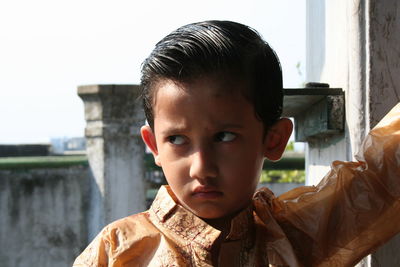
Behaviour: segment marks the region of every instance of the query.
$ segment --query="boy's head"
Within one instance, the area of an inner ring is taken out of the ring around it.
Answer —
[[[187,25],[175,31],[160,41],[148,59],[144,62],[142,82],[145,111],[150,126],[144,126],[141,131],[143,139],[154,155],[156,164],[162,167],[167,180],[178,202],[198,216],[207,219],[223,218],[233,214],[247,206],[251,199],[259,179],[264,157],[275,160],[280,158],[292,129],[290,120],[280,118],[282,103],[282,80],[279,62],[274,52],[254,31],[243,25],[233,22],[211,21]]]
[[[147,121],[152,128],[154,119],[153,108],[154,95],[157,82],[164,79],[187,83],[205,76],[214,76],[221,80],[228,80],[234,83],[242,83],[246,85],[241,92],[254,106],[257,117],[262,120],[266,128],[267,128],[280,118],[282,110],[283,93],[282,86],[282,74],[279,59],[271,48],[259,35],[256,31],[244,25],[229,21],[205,21],[184,26],[171,33],[160,41],[147,59],[143,62],[141,84],[143,91],[143,102]]]

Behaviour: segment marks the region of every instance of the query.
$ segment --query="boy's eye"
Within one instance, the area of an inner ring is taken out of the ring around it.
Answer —
[[[224,142],[228,142],[232,141],[236,138],[236,134],[229,132],[221,132],[217,134],[215,138],[217,140],[215,141]]]
[[[170,142],[172,144],[177,145],[181,145],[185,143],[185,138],[183,136],[177,135],[172,135],[174,136],[169,136],[168,138],[168,142]]]

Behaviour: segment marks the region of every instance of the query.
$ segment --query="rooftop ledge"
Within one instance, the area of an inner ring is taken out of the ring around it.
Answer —
[[[88,162],[86,155],[75,155],[71,156],[44,156],[22,157],[8,157],[0,158],[0,170],[22,169],[45,168],[56,168],[72,166],[78,165],[87,166]]]

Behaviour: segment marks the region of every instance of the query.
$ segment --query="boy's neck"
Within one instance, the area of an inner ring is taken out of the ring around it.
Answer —
[[[230,230],[231,222],[234,216],[230,216],[221,218],[213,219],[204,219],[205,222],[214,228],[220,231],[221,231],[221,235],[226,236],[227,236]]]
[[[233,214],[222,218],[212,219],[204,219],[204,221],[214,228],[222,232],[214,244],[211,251],[212,259],[213,266],[220,266],[221,262],[221,244],[225,241],[227,236],[229,235],[231,229],[231,225],[233,218],[241,211],[239,211]]]
[[[225,240],[225,237],[230,233],[231,227],[231,223],[234,217],[235,218],[243,209],[240,210],[232,214],[225,216],[221,218],[211,219],[203,219],[205,222],[214,228],[222,232],[219,239],[224,240]]]
[[[241,212],[245,209],[243,208],[231,214],[220,218],[212,219],[207,219],[203,218],[204,221],[211,226],[216,229],[222,232],[219,239],[225,240],[225,237],[230,233],[231,227],[231,223],[234,218]]]

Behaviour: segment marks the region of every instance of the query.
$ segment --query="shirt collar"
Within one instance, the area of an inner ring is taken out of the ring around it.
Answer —
[[[187,240],[197,243],[205,249],[209,251],[216,240],[217,240],[221,232],[209,225],[201,219],[177,203],[177,199],[169,186],[162,186],[159,190],[155,199],[150,209],[153,212],[160,223],[169,229]],[[252,206],[250,205],[249,207],[241,212],[235,217],[232,219],[230,231],[226,239],[229,241],[232,240],[248,239],[254,235],[250,232],[253,228]]]

